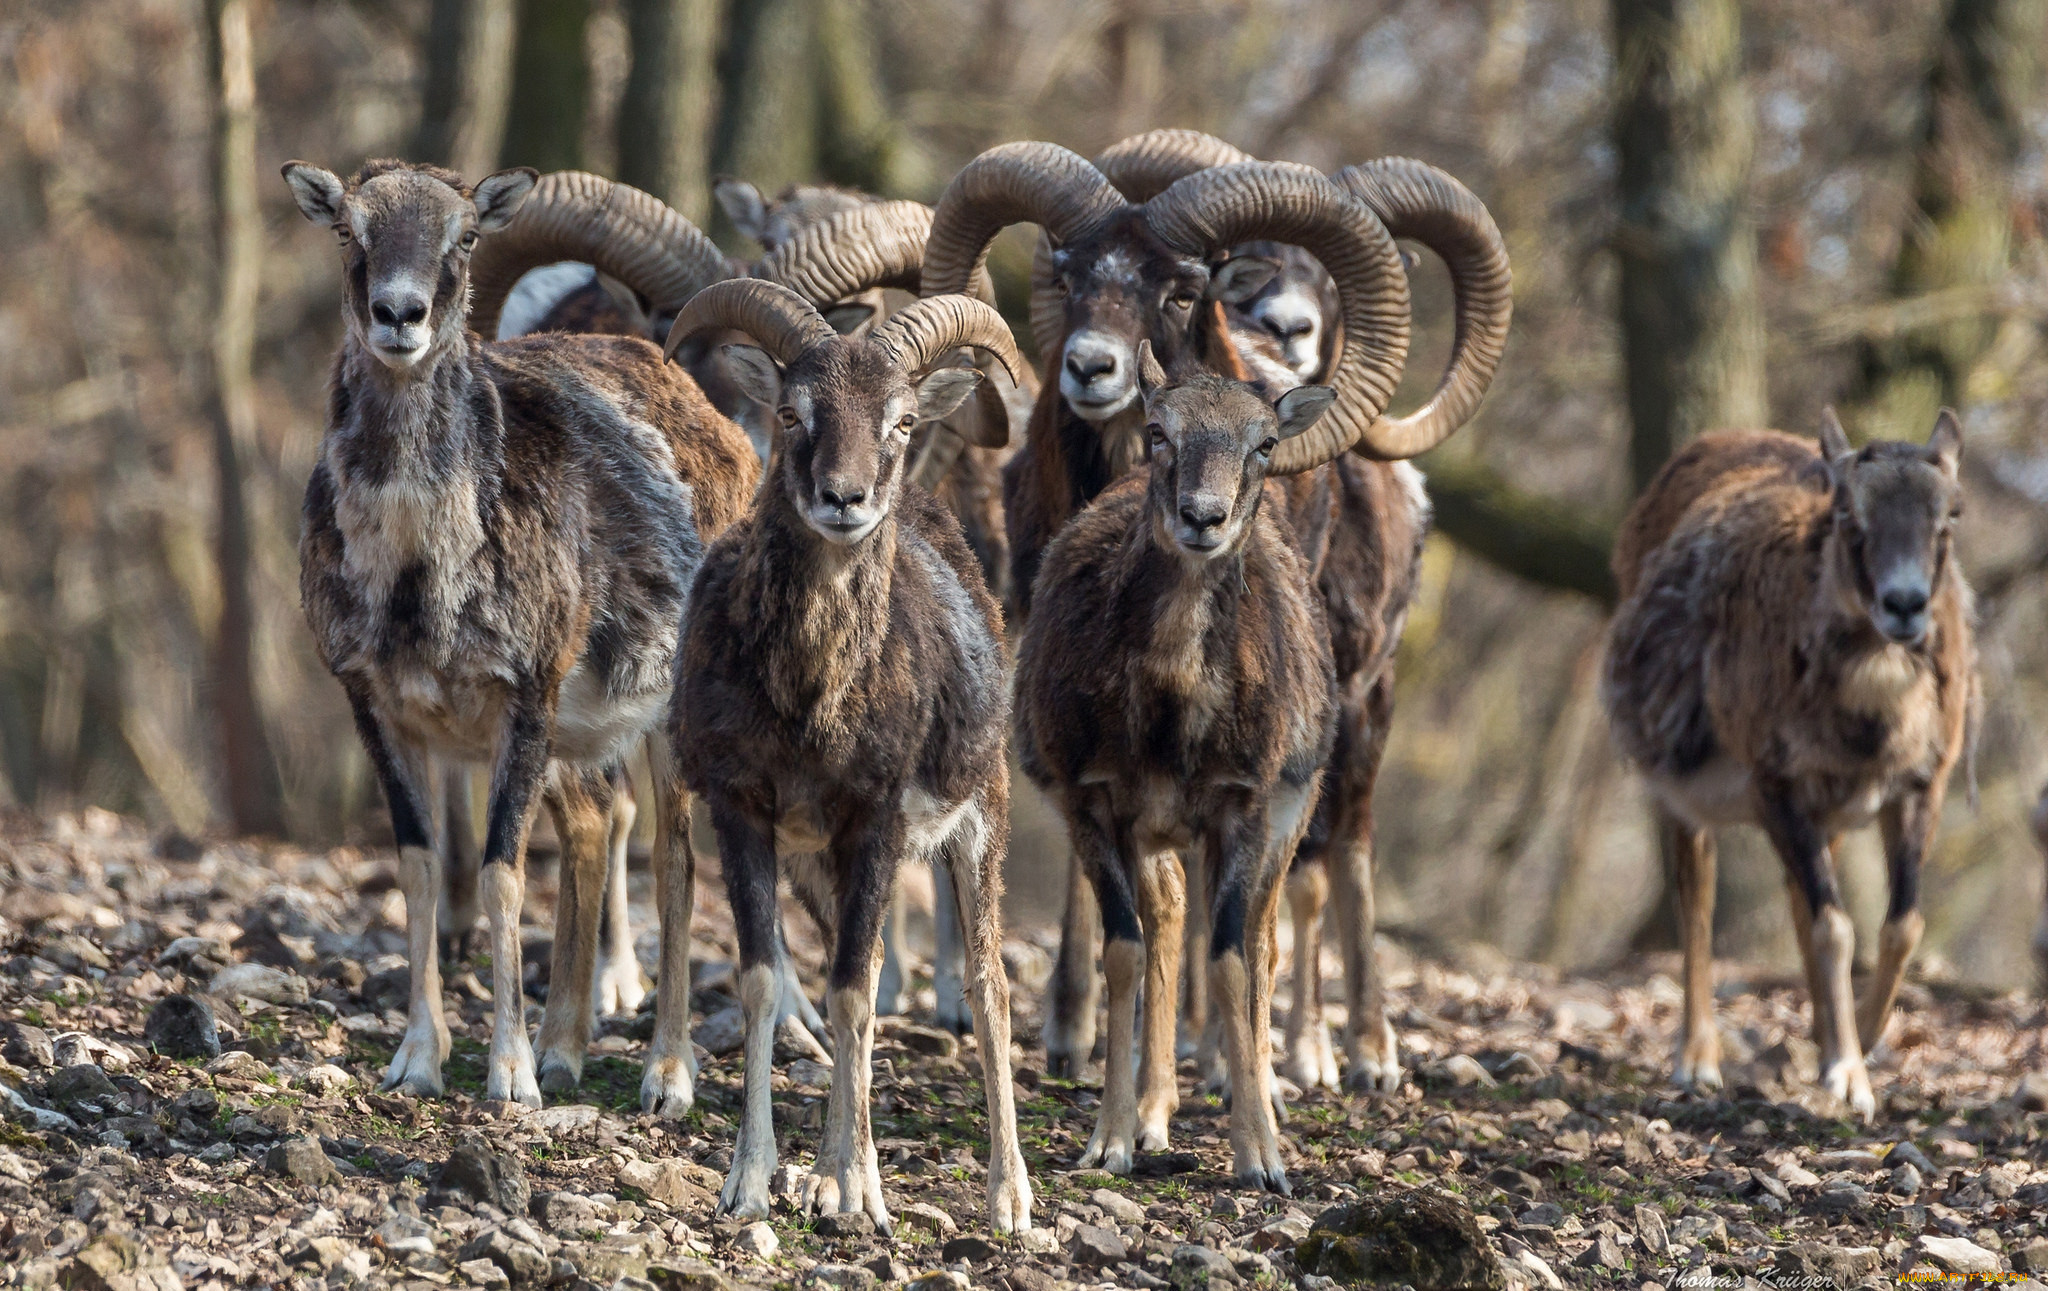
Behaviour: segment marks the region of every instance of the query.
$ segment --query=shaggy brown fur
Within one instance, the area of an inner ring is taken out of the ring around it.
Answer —
[[[544,792],[564,832],[564,905],[539,1073],[553,1089],[574,1086],[590,1033],[590,999],[611,792],[602,772],[657,721],[672,688],[678,621],[706,539],[730,524],[748,502],[758,469],[744,438],[653,346],[634,338],[546,336],[487,345],[466,328],[469,250],[477,234],[506,222],[532,184],[532,171],[501,172],[471,189],[443,170],[373,161],[348,182],[299,162],[284,171],[306,217],[332,226],[341,240],[347,333],[331,376],[327,431],[305,495],[301,596],[323,660],[348,692],[359,733],[387,795],[400,852],[413,966],[412,1018],[386,1085],[438,1094],[448,1043],[433,948],[439,885],[430,792],[432,758],[490,764],[492,791],[481,864],[498,1004],[487,1090],[492,1098],[541,1101],[524,1023],[518,930],[526,836],[535,794]],[[664,900],[664,965],[681,973],[664,979],[661,1006],[672,1035],[650,1055],[642,1102],[678,1114],[690,1104],[694,1069],[687,1042],[687,905]],[[656,869],[665,894],[688,893],[688,800],[671,774],[656,784],[663,839]]]
[[[1618,744],[1651,780],[1679,859],[1678,889],[1687,961],[1687,1010],[1677,1069],[1681,1082],[1718,1086],[1718,1036],[1711,1018],[1712,828],[1753,821],[1766,830],[1782,858],[1804,951],[1827,1084],[1866,1116],[1874,1106],[1862,1055],[1879,1042],[1907,958],[1919,937],[1918,874],[1939,818],[1950,774],[1965,751],[1977,691],[1970,591],[1949,550],[1961,496],[1956,474],[1961,432],[1946,411],[1927,446],[1880,442],[1852,452],[1830,410],[1823,427],[1824,455],[1810,442],[1774,432],[1727,432],[1703,437],[1672,459],[1634,507],[1617,546],[1614,569],[1625,596],[1611,628],[1603,691]],[[1881,824],[1893,887],[1875,980],[1854,1016],[1848,978],[1850,930],[1833,877],[1830,840],[1874,817]]]
[[[1209,930],[1207,963],[1190,971],[1211,978],[1228,1052],[1236,1175],[1253,1186],[1288,1192],[1275,1126],[1267,1042],[1274,910],[1280,879],[1307,825],[1336,735],[1336,679],[1324,613],[1280,483],[1264,479],[1269,445],[1315,421],[1330,393],[1315,387],[1287,395],[1277,415],[1249,386],[1205,374],[1164,390],[1146,378],[1143,409],[1154,445],[1149,472],[1120,480],[1069,525],[1049,547],[1019,655],[1018,748],[1026,771],[1059,805],[1102,912],[1110,1002],[1103,1111],[1080,1165],[1128,1173],[1134,1149],[1163,1150],[1175,1106],[1173,1022],[1186,909]],[[1138,963],[1145,964],[1144,1071],[1136,1083],[1130,1073]]]

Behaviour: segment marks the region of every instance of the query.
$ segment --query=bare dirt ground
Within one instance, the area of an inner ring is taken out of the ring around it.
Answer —
[[[1666,962],[1585,980],[1471,953],[1430,960],[1382,939],[1410,1082],[1395,1098],[1313,1093],[1295,1101],[1288,1125],[1292,1198],[1246,1193],[1231,1185],[1224,1108],[1184,1073],[1171,1153],[1144,1155],[1131,1178],[1070,1169],[1093,1125],[1099,1084],[1046,1079],[1036,1039],[1050,928],[1013,928],[1004,954],[1015,989],[1019,1113],[1036,1196],[1037,1234],[994,1240],[985,1226],[986,1127],[974,1043],[900,1019],[882,1027],[873,1115],[895,1235],[881,1238],[859,1216],[810,1221],[795,1211],[794,1186],[818,1141],[828,1071],[786,1055],[774,1084],[782,1171],[772,1220],[751,1226],[712,1216],[739,1110],[739,1055],[704,1051],[698,1107],[679,1123],[639,1115],[636,1090],[651,1014],[605,1022],[577,1101],[536,1111],[480,1101],[489,1007],[473,963],[447,982],[455,1046],[444,1101],[383,1096],[376,1088],[403,1024],[402,908],[388,854],[200,844],[89,810],[78,817],[0,821],[0,1158],[0,1262],[8,1285],[164,1290],[221,1286],[679,1288],[798,1286],[1326,1286],[1329,1274],[1417,1286],[1853,1286],[1971,1275],[2023,1284],[2048,1275],[2048,1093],[2038,1078],[2048,1017],[2039,1002],[1911,985],[1875,1073],[1881,1109],[1874,1125],[1854,1123],[1814,1088],[1802,993],[1783,983],[1727,979],[1720,1012],[1730,1051],[1728,1096],[1693,1099],[1664,1082],[1680,997]],[[699,886],[694,1001],[700,1046],[727,1047],[733,941],[713,863]],[[179,1060],[152,1051],[144,1029],[165,998],[191,994],[212,1014],[222,1055]],[[548,880],[539,866],[530,887],[529,981],[543,993]],[[799,959],[819,962],[791,915]],[[1353,1235],[1305,1237],[1316,1222]]]

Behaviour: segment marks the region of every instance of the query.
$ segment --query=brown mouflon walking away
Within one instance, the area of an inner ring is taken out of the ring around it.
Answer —
[[[699,329],[732,328],[760,342],[725,348],[736,378],[780,423],[766,481],[752,512],[712,546],[692,591],[671,728],[677,763],[710,811],[740,941],[740,991],[746,1019],[744,1113],[720,1212],[764,1218],[776,1154],[769,1085],[776,997],[777,892],[784,860],[804,900],[836,927],[827,983],[835,1062],[825,1132],[801,1201],[807,1213],[864,1212],[889,1230],[870,1124],[871,1059],[882,922],[902,862],[936,860],[950,872],[966,934],[967,993],[979,1042],[990,1117],[989,1194],[991,1226],[1001,1234],[1030,1227],[1030,1191],[1017,1135],[1009,1059],[1008,989],[1000,958],[999,901],[1008,834],[1007,681],[999,612],[952,516],[903,476],[915,425],[951,413],[982,380],[974,368],[941,365],[961,345],[983,349],[1014,372],[1019,364],[1007,327],[991,307],[963,295],[923,300],[887,319],[863,339],[842,338],[804,297],[775,283],[752,281],[714,285],[686,306],[669,338],[671,350]]]
[[[1144,459],[1145,441],[1135,378],[1136,346],[1146,340],[1169,369],[1188,361],[1223,375],[1250,378],[1231,314],[1271,286],[1281,265],[1245,247],[1264,240],[1302,248],[1339,278],[1338,249],[1288,215],[1242,152],[1190,131],[1153,131],[1106,151],[1102,169],[1051,143],[1015,143],[988,150],[961,171],[940,199],[927,254],[925,292],[960,291],[1003,224],[1033,220],[1047,232],[1032,303],[1033,330],[1049,363],[1026,441],[1005,469],[1005,502],[1018,618],[1033,609],[1032,579],[1053,536],[1090,501]],[[1393,658],[1412,594],[1428,510],[1419,475],[1402,461],[1451,435],[1475,411],[1500,357],[1511,309],[1505,248],[1485,208],[1453,178],[1421,162],[1392,159],[1342,171],[1332,182],[1398,235],[1418,238],[1446,259],[1457,297],[1458,333],[1437,391],[1423,407],[1401,418],[1374,417],[1355,448],[1313,471],[1296,467],[1329,427],[1280,444],[1273,469],[1283,475],[1314,586],[1323,600],[1338,677],[1338,732],[1320,806],[1302,843],[1296,906],[1301,927],[1317,926],[1324,889],[1334,897],[1347,993],[1347,1082],[1359,1087],[1392,1091],[1402,1076],[1373,951],[1371,797],[1392,714]],[[1085,876],[1071,867],[1066,919],[1043,1028],[1049,1071],[1070,1074],[1087,1060],[1096,1032],[1095,912]],[[1309,944],[1290,1027],[1290,1072],[1305,1084],[1334,1083],[1337,1075],[1320,1009],[1320,976]],[[1334,321],[1337,331],[1407,329],[1406,281],[1397,293]],[[1190,1016],[1202,1015],[1202,973],[1190,975]],[[1203,1058],[1213,1086],[1225,1083],[1212,1042]],[[1294,382],[1261,385],[1269,402]],[[1191,929],[1190,958],[1200,957],[1200,931]]]
[[[432,810],[433,760],[487,764],[491,791],[479,886],[490,929],[495,1014],[486,1095],[538,1106],[541,1091],[574,1087],[589,1039],[599,910],[612,831],[609,768],[657,725],[673,690],[678,626],[706,542],[739,517],[753,491],[759,466],[742,433],[648,342],[632,338],[556,335],[485,344],[467,326],[470,256],[479,237],[507,224],[535,184],[532,170],[501,171],[472,187],[441,169],[377,160],[347,181],[305,162],[283,170],[303,214],[335,230],[343,261],[345,336],[331,376],[327,432],[307,489],[301,545],[301,596],[321,657],[346,690],[362,742],[386,794],[399,850],[412,976],[408,1029],[386,1075],[386,1087],[439,1095],[449,1043],[435,950],[436,909],[443,888]],[[641,1092],[645,1108],[677,1115],[691,1104],[695,1069],[688,1038],[688,945],[693,874],[687,795],[660,739],[650,739],[659,829],[656,863],[663,941],[658,1026]],[[525,843],[536,795],[546,798],[565,846],[552,977],[538,1072],[525,1028],[519,932]],[[631,245],[644,231],[621,225],[611,235]]]
[[[1674,1079],[1699,1090],[1721,1087],[1720,1041],[1713,1015],[1712,933],[1716,864],[1713,829],[1737,822],[1761,826],[1781,858],[1811,996],[1823,1083],[1863,1118],[1876,1111],[1864,1057],[1880,1041],[1907,962],[1921,935],[1920,872],[1940,817],[1950,774],[1970,750],[1979,700],[1971,593],[1951,550],[1963,499],[1957,473],[1963,440],[1955,414],[1943,409],[1925,446],[1882,441],[1854,450],[1828,408],[1818,444],[1773,431],[1725,432],[1703,436],[1669,460],[1631,510],[1619,536],[1613,563],[1623,598],[1610,629],[1602,691],[1617,744],[1645,775],[1659,804],[1660,828],[1675,854],[1677,900],[1685,963],[1685,1005]],[[1850,988],[1853,930],[1836,885],[1832,852],[1838,834],[1876,819],[1882,833],[1891,880],[1875,973],[1859,1009]]]

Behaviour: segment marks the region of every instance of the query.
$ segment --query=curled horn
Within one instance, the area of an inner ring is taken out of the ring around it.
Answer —
[[[502,306],[517,280],[534,267],[566,260],[589,263],[646,298],[655,313],[678,309],[708,284],[736,276],[728,259],[691,221],[648,193],[592,174],[565,170],[543,176],[508,226],[481,239],[471,260],[472,303],[471,326],[486,339],[495,336]]]
[[[1214,166],[1253,160],[1251,155],[1212,135],[1185,129],[1157,129],[1126,138],[1100,153],[1093,164],[1127,202],[1140,205],[1188,174]],[[1035,248],[1031,282],[1030,323],[1034,340],[1040,355],[1048,354],[1061,343],[1065,313],[1052,281],[1051,240],[1042,234]]]
[[[934,216],[931,208],[914,201],[875,202],[844,210],[808,226],[753,267],[752,276],[788,286],[821,308],[874,288],[892,288],[917,293]],[[974,275],[973,295],[993,305],[995,298],[992,282],[983,268]]]
[[[1248,241],[1271,240],[1300,246],[1316,257],[1336,281],[1345,340],[1332,380],[1338,398],[1329,413],[1307,431],[1280,444],[1272,460],[1273,473],[1292,474],[1326,462],[1358,443],[1371,457],[1406,457],[1405,444],[1389,444],[1372,438],[1379,416],[1391,399],[1406,362],[1411,299],[1395,241],[1374,213],[1311,167],[1291,163],[1249,162],[1212,168],[1181,179],[1145,205],[1147,223],[1166,243],[1189,255],[1204,255]]]
[[[711,328],[729,328],[750,335],[777,364],[786,367],[812,347],[835,338],[837,334],[819,312],[804,296],[778,283],[750,279],[716,283],[701,291],[683,307],[671,328],[663,352],[670,358],[683,341],[696,332]]]
[[[974,158],[949,182],[935,210],[920,289],[925,297],[967,292],[975,270],[983,266],[990,243],[1005,225],[1026,221],[1037,223],[1056,244],[1091,233],[1126,204],[1111,184],[1088,161],[1055,144],[1028,141],[999,145]]]
[[[1429,450],[1464,424],[1476,412],[1501,358],[1512,312],[1511,273],[1505,242],[1487,208],[1465,185],[1437,167],[1409,158],[1385,158],[1346,168],[1333,177],[1338,184],[1371,208],[1394,236],[1417,240],[1441,256],[1449,270],[1455,295],[1455,333],[1451,356],[1435,390],[1426,405],[1400,418],[1380,417],[1369,438],[1381,446],[1374,456],[1407,457]]]
[[[963,295],[925,297],[890,316],[874,332],[872,342],[885,348],[913,376],[938,364],[953,350],[966,345],[986,352],[1003,367],[1013,383],[1018,380],[1024,367],[1007,324],[992,306]],[[950,419],[946,425],[957,433],[972,435],[976,447],[1001,448],[1008,440],[1007,415],[983,416]]]

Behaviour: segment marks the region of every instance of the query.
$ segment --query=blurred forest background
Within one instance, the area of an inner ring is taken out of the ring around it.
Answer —
[[[232,832],[375,844],[388,828],[341,698],[313,657],[295,590],[298,499],[320,437],[326,367],[340,332],[332,240],[305,227],[275,174],[288,157],[346,170],[381,154],[444,162],[474,178],[503,164],[588,168],[651,190],[750,255],[712,211],[710,177],[735,174],[766,190],[817,178],[930,201],[956,166],[995,141],[1045,137],[1086,153],[1153,125],[1196,126],[1263,156],[1335,166],[1403,153],[1448,167],[1487,200],[1509,240],[1516,276],[1515,331],[1488,403],[1473,424],[1425,461],[1440,518],[1400,661],[1400,707],[1379,801],[1382,921],[1395,935],[1585,968],[1672,944],[1663,877],[1640,791],[1610,750],[1595,691],[1610,531],[1635,489],[1678,442],[1710,426],[1771,424],[1808,433],[1831,400],[1857,435],[1925,435],[1941,402],[1963,409],[1970,508],[1961,554],[1980,595],[1988,706],[1975,811],[1956,789],[1928,881],[1928,972],[2000,988],[2025,984],[2043,869],[2024,822],[2048,763],[2048,320],[2047,0],[14,0],[0,20],[0,805],[48,813],[94,803],[192,834]],[[1724,843],[1722,945],[1780,970],[1795,963],[1775,864],[1757,840]],[[1024,804],[1011,881],[1028,899],[1064,846],[1042,810]],[[1411,398],[1449,344],[1441,271],[1423,265]],[[1868,838],[1848,848],[1846,881],[1866,935],[1883,903],[1882,861]],[[1021,322],[1029,236],[1013,231],[995,260],[1006,308]]]

